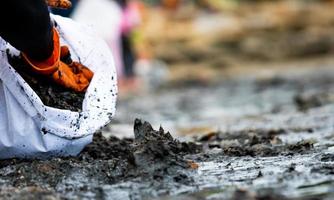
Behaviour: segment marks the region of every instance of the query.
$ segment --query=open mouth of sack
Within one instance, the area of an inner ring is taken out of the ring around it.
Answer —
[[[82,104],[86,93],[78,93],[58,85],[52,81],[47,77],[38,75],[30,70],[26,62],[19,56],[12,56],[8,55],[8,61],[29,85],[35,92],[46,106],[78,112],[82,111]]]

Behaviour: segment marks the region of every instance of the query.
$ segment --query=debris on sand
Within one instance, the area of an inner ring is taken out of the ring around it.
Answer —
[[[331,164],[325,163],[319,166],[316,166],[311,169],[311,173],[315,173],[329,175],[333,175],[334,173],[334,166]]]
[[[133,164],[134,164],[134,158],[132,152],[132,147],[133,139],[124,139],[122,140],[113,136],[107,139],[107,138],[102,135],[102,133],[97,133],[95,134],[94,135],[93,142],[86,147],[80,155],[80,158],[86,160],[109,160],[117,158],[126,160]]]
[[[296,105],[299,111],[306,111],[312,108],[320,107],[329,104],[334,103],[334,97],[333,92],[329,92],[331,91],[326,92],[322,91],[323,92],[307,92],[296,95],[294,99]]]
[[[251,156],[253,157],[258,156],[263,157],[283,155],[290,155],[307,153],[309,151],[313,149],[313,141],[309,141],[307,140],[298,142],[294,144],[289,144],[283,143],[281,139],[277,136],[287,133],[287,130],[281,129],[274,130],[274,129],[268,130],[245,130],[238,132],[224,132],[210,133],[197,140],[203,142],[203,146],[208,150],[214,148],[222,150],[221,156],[234,156],[238,157],[245,156]]]
[[[12,188],[2,188],[1,193],[1,199],[19,199],[23,200],[36,199],[48,199],[52,200],[61,199],[59,195],[58,195],[54,192],[48,191],[48,190],[37,187],[28,187],[21,189],[14,188],[10,187]]]
[[[200,152],[201,150],[199,146],[193,143],[180,142],[172,137],[169,132],[165,133],[164,129],[160,127],[159,131],[155,131],[149,123],[147,122],[142,123],[138,118],[135,122],[134,132],[135,136],[134,150],[133,152],[137,166],[149,169],[151,165],[153,168],[160,168],[166,165],[168,166],[175,165],[181,166],[187,168],[194,168],[195,164],[189,161],[183,159],[182,155],[190,154],[194,154]]]
[[[231,199],[234,200],[241,200],[245,199],[252,200],[283,200],[287,199],[287,198],[281,195],[277,194],[275,194],[275,191],[262,191],[263,194],[257,194],[253,192],[241,189],[239,189],[235,191]]]
[[[263,144],[258,144],[252,145],[251,143],[240,145],[230,145],[232,146],[227,145],[222,147],[223,151],[223,154],[227,156],[251,156],[256,157],[254,156],[267,157],[271,156],[288,155],[301,154],[306,153],[313,149],[313,145],[312,141],[302,141],[295,144],[284,144],[274,145],[270,143],[266,143],[265,139]]]

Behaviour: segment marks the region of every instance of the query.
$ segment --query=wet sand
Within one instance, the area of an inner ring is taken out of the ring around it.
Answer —
[[[76,158],[55,158],[48,160],[10,160],[0,161],[0,199],[211,199],[239,200],[244,199],[258,200],[277,199],[334,199],[334,193],[334,77],[333,44],[333,4],[329,2],[282,2],[265,2],[258,5],[247,4],[231,12],[210,16],[206,14],[194,17],[181,17],[190,21],[178,20],[177,15],[159,20],[162,11],[153,12],[152,23],[145,24],[153,30],[144,32],[152,46],[146,49],[151,51],[154,57],[166,63],[171,71],[169,80],[159,88],[145,79],[155,90],[119,99],[116,119],[100,133],[95,134],[94,141]],[[60,108],[69,102],[66,109],[79,110],[82,98],[66,92],[40,88],[36,81],[28,77],[29,82],[39,95],[44,97],[43,102]],[[210,21],[223,20],[220,27]],[[184,31],[190,24],[192,29]]]

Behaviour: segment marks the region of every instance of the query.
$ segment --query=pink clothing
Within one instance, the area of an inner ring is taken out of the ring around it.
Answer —
[[[127,34],[131,32],[135,27],[139,25],[141,20],[140,15],[139,9],[138,7],[138,3],[134,1],[131,1],[126,7],[123,12],[123,14],[121,24],[121,30],[123,34]]]
[[[125,9],[122,9],[116,2],[108,0],[81,0],[80,4],[78,4],[77,8],[73,14],[73,18],[74,20],[91,26],[95,29],[99,36],[103,38],[107,43],[112,51],[117,71],[118,77],[120,78],[124,77],[124,66],[121,39],[122,34],[129,34],[141,21],[138,3],[134,1],[128,3]],[[97,12],[91,12],[93,11],[99,11]]]

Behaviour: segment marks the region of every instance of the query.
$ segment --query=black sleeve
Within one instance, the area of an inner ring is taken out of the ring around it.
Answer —
[[[0,36],[9,43],[16,48],[21,51],[25,53],[31,58],[37,60],[43,60],[47,58],[52,54],[53,48],[53,41],[52,24],[50,19],[49,12],[48,8],[44,0],[5,0],[1,1],[0,22]]]

